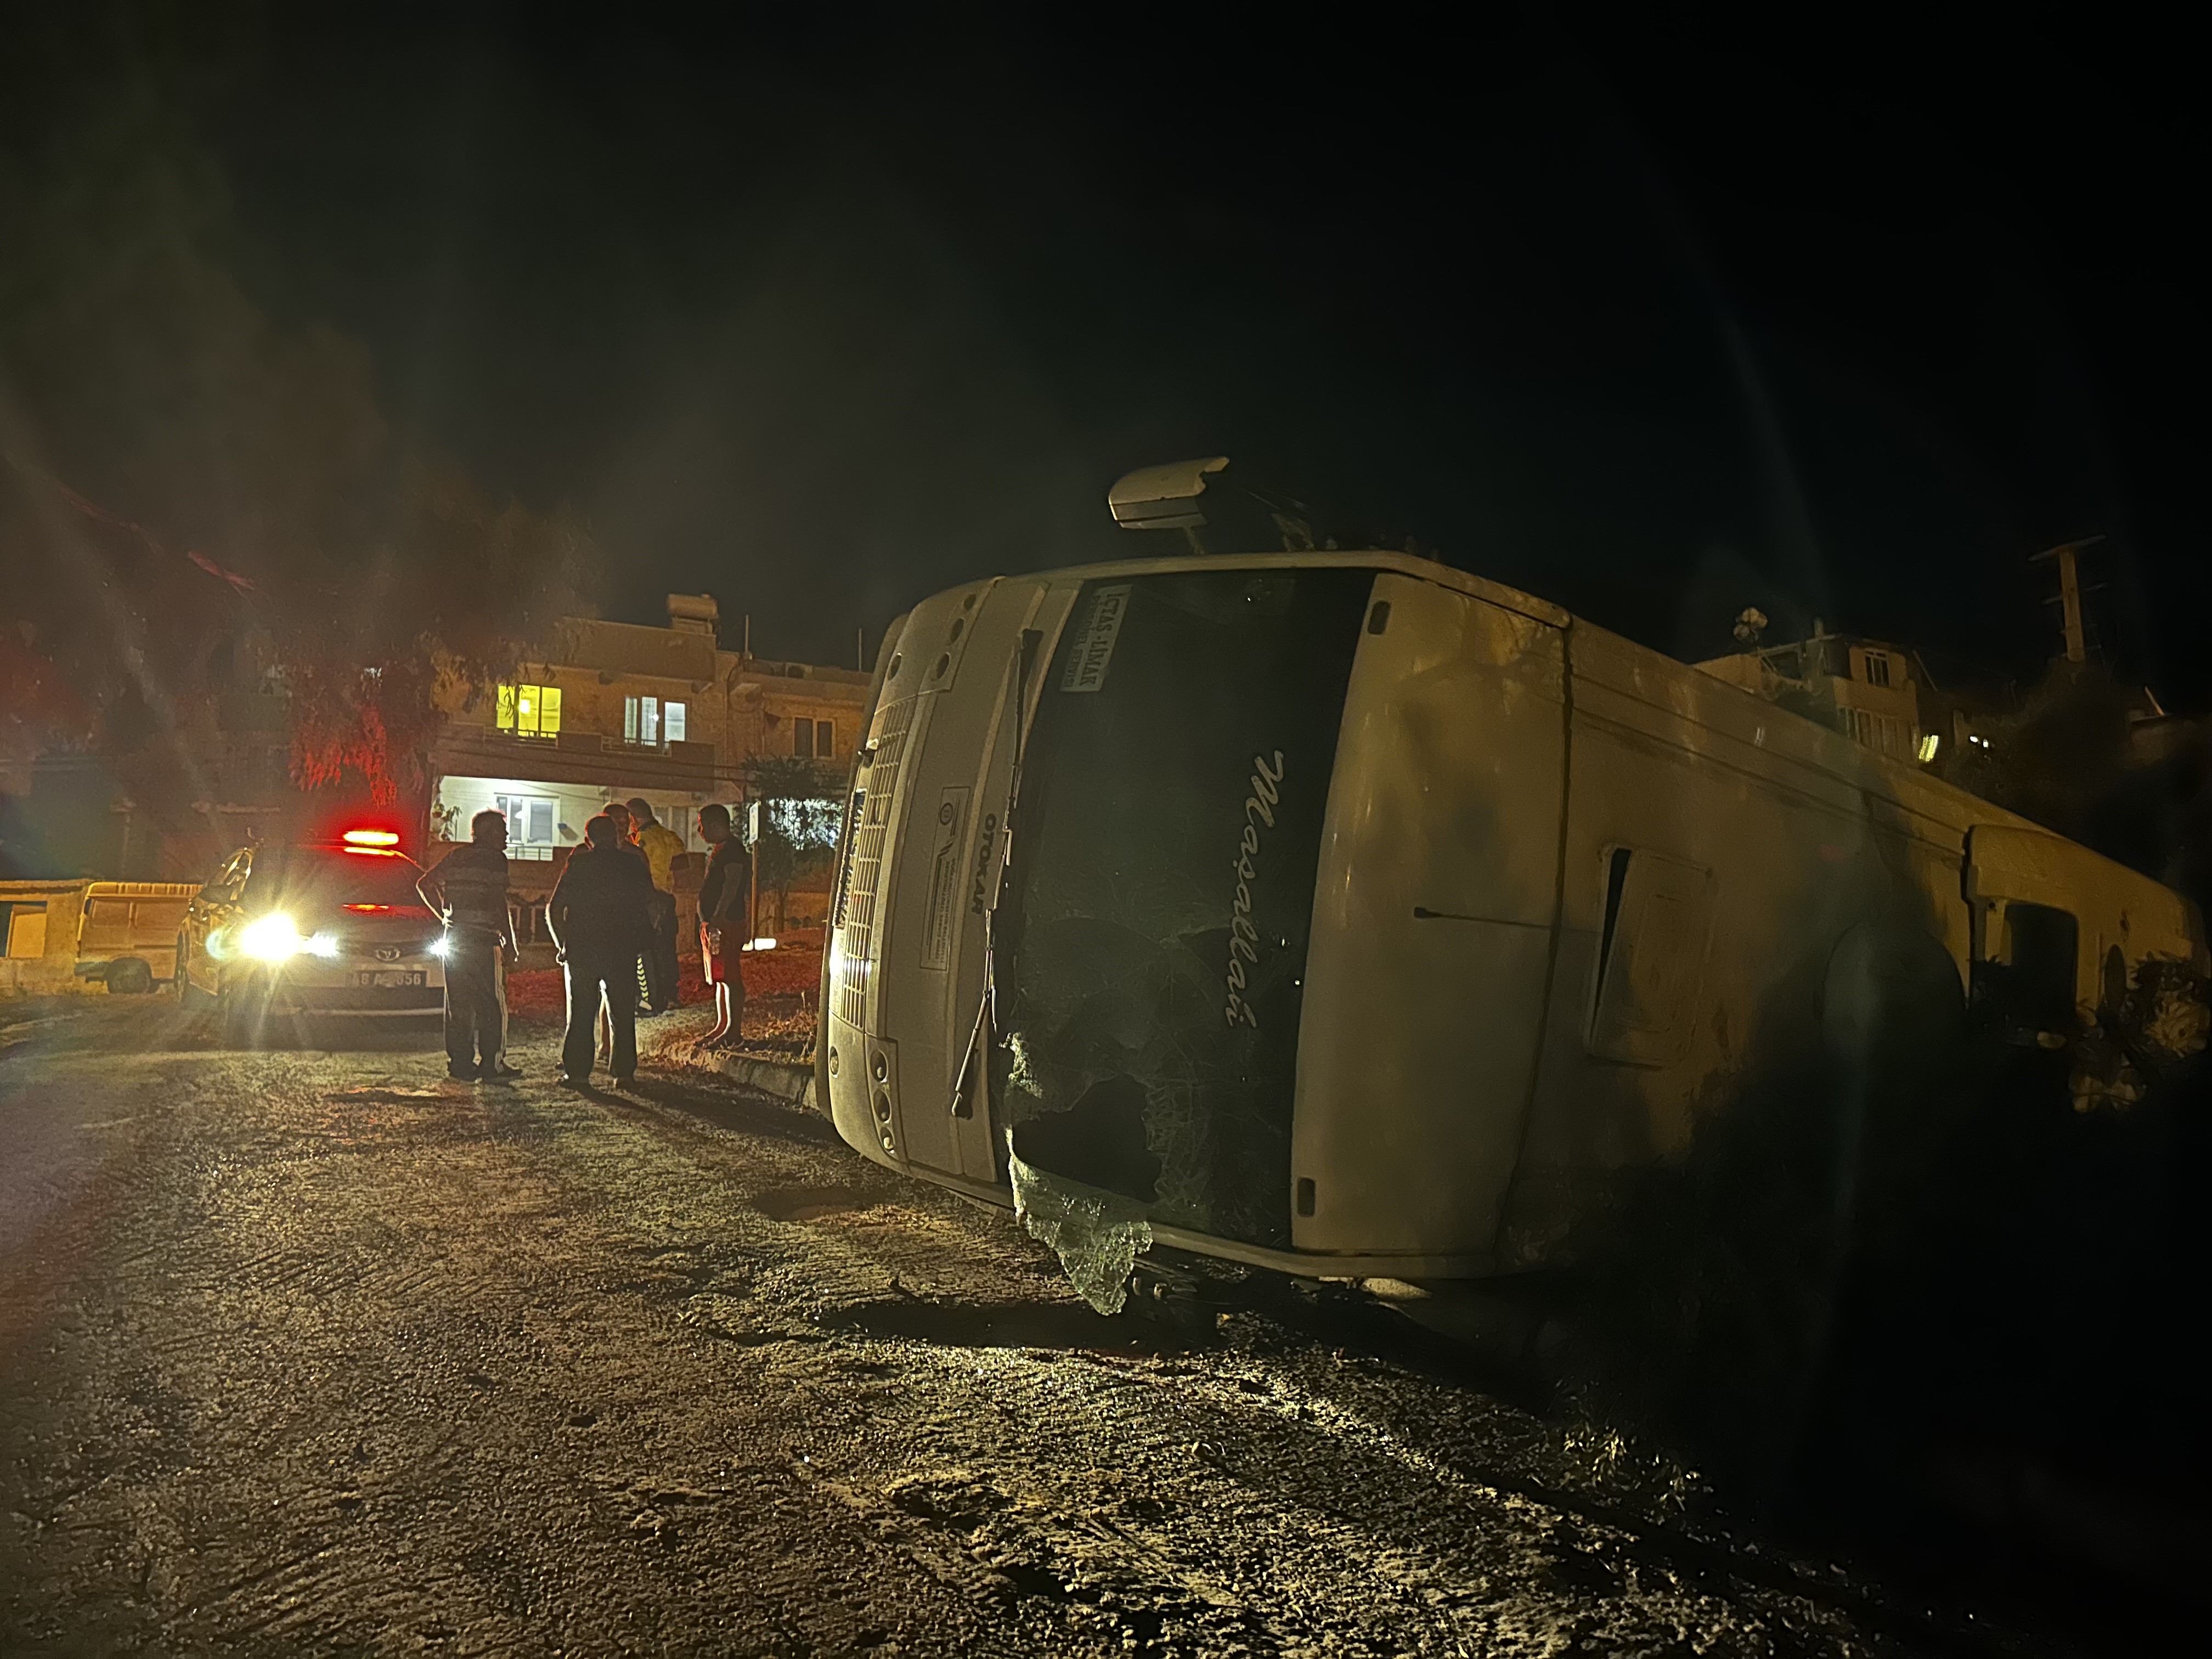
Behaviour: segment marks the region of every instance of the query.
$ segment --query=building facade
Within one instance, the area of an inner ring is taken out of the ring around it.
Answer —
[[[742,818],[752,763],[770,757],[794,757],[818,763],[825,787],[835,788],[847,757],[858,744],[869,676],[855,671],[758,658],[720,647],[715,601],[704,595],[671,595],[666,628],[574,618],[559,624],[547,659],[521,665],[513,680],[472,690],[456,682],[445,698],[446,720],[432,751],[426,858],[433,860],[468,836],[471,817],[489,808],[506,815],[518,890],[541,903],[590,818],[605,802],[642,797],[694,855],[706,852],[696,825],[699,808],[717,801]],[[827,897],[801,886],[786,911],[791,926],[817,926]],[[694,858],[680,885],[695,886],[702,856]]]
[[[1835,728],[1874,751],[1899,761],[1927,763],[1934,761],[1942,739],[1924,728],[1922,714],[1923,679],[1915,653],[1889,642],[1826,633],[1816,619],[1811,639],[1753,649],[1695,664],[1698,669]]]

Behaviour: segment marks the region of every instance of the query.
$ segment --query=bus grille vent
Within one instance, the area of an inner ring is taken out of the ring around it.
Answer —
[[[841,946],[836,1013],[854,1027],[864,1027],[868,986],[876,954],[877,909],[885,844],[898,793],[899,770],[920,698],[908,697],[885,707],[854,830],[840,938]]]

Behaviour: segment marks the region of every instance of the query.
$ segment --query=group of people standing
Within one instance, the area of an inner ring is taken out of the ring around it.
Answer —
[[[599,1048],[617,1086],[631,1081],[637,1064],[636,1018],[667,1012],[678,1000],[675,860],[684,851],[681,837],[659,823],[649,802],[634,799],[608,804],[586,823],[584,843],[572,852],[546,905],[547,927],[567,976],[567,1021],[560,1066],[561,1082],[573,1087],[587,1084]],[[453,849],[418,884],[424,902],[447,921],[446,1035],[449,1075],[464,1081],[513,1079],[522,1075],[504,1055],[505,1002],[501,969],[520,959],[507,896],[507,817],[492,809],[474,815],[470,843]],[[699,897],[702,958],[715,1000],[715,1022],[702,1041],[713,1047],[742,1035],[744,992],[737,951],[750,936],[750,859],[723,805],[702,808],[697,828],[711,850]]]

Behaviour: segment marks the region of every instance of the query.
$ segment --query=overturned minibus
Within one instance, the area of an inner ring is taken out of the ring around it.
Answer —
[[[2054,1048],[2159,963],[2203,973],[2202,921],[2172,891],[1807,719],[1480,576],[1391,551],[1202,552],[972,582],[920,603],[887,632],[845,817],[822,992],[817,1088],[847,1142],[881,1164],[1026,1212],[1103,1307],[1145,1240],[1314,1278],[1467,1279],[1564,1266],[1593,1247],[1652,1171],[1680,1167],[1752,1109],[1801,1119],[1820,1173],[1793,1204],[1848,1220],[1883,1104],[1909,1098],[1896,1073],[1954,1037],[1978,1001],[2025,1047]],[[1111,499],[1125,525],[1191,530],[1213,461],[1131,474]]]

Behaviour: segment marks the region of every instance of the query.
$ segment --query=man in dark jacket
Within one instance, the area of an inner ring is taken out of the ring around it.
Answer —
[[[637,826],[629,805],[611,799],[602,805],[601,811],[615,822],[618,846],[625,852],[646,863],[650,873],[650,859],[637,841]],[[636,1012],[641,1016],[652,1012],[647,952],[641,952],[635,968]],[[599,1054],[604,1058],[608,1052],[609,1031],[604,1020],[599,1029]]]
[[[445,1033],[449,1075],[460,1081],[507,1081],[522,1074],[503,1059],[505,1008],[502,969],[517,959],[508,899],[507,823],[504,812],[489,808],[471,818],[471,842],[455,848],[417,881],[418,895],[445,921]]]
[[[566,969],[568,1000],[560,1079],[569,1086],[584,1086],[592,1071],[595,1020],[604,1003],[612,1026],[610,1071],[617,1087],[631,1082],[636,1067],[635,970],[640,951],[649,938],[652,883],[644,860],[623,845],[615,820],[600,813],[586,825],[586,844],[573,853],[547,904],[547,923]]]

